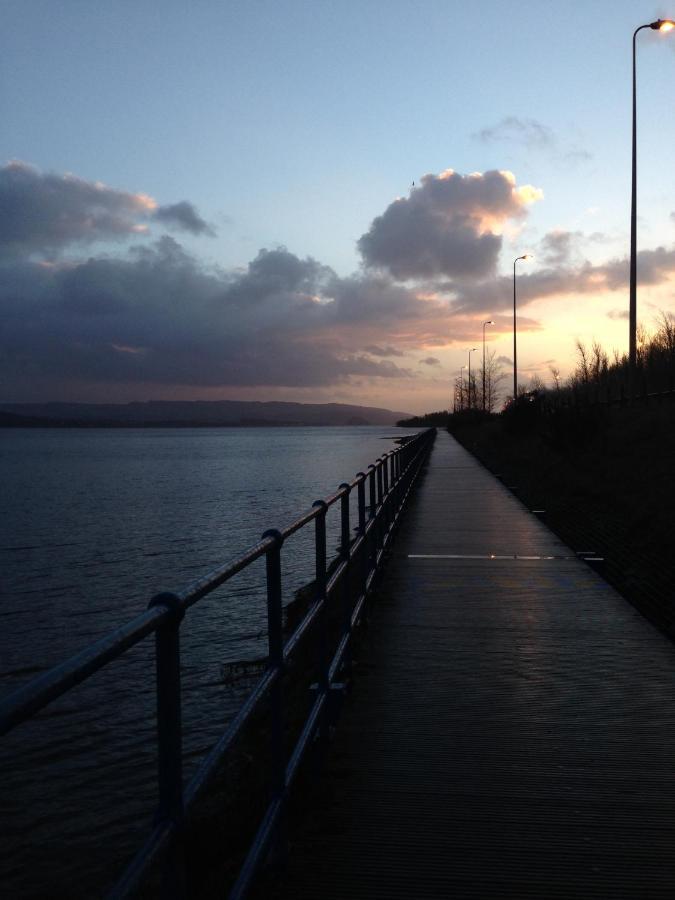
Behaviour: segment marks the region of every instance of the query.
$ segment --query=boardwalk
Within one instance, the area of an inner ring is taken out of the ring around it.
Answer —
[[[359,661],[352,700],[346,707],[316,795],[315,810],[291,828],[292,847],[288,871],[281,883],[261,885],[264,897],[356,900],[438,898],[671,898],[675,893],[675,648],[551,533],[450,437],[440,432],[426,474],[404,522]]]

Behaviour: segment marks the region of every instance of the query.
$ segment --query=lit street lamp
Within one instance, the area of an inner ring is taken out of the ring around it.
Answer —
[[[483,332],[482,336],[483,340],[482,342],[483,356],[482,379],[482,406],[483,412],[485,412],[486,406],[486,381],[485,358],[485,326],[494,324],[493,320],[489,320],[483,323],[482,328]]]
[[[646,28],[663,32],[671,31],[675,26],[675,21],[660,19],[654,22],[640,26],[636,29],[633,35],[632,72],[632,181],[631,204],[630,243],[630,280],[629,303],[629,363],[630,391],[631,395],[634,388],[634,379],[637,359],[636,352],[637,312],[636,291],[637,287],[636,270],[636,217],[637,181],[636,146],[636,39],[639,32]]]
[[[471,353],[476,351],[477,348],[467,348],[468,356],[468,408],[471,409]]]
[[[533,258],[529,253],[515,258],[513,265],[513,352],[513,374],[514,381],[513,398],[515,404],[517,398],[517,338],[516,315],[516,263],[520,260],[525,260]]]

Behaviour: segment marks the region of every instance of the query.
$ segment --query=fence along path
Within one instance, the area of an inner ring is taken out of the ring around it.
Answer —
[[[356,671],[353,697],[344,712],[310,811],[292,827],[288,869],[283,879],[260,885],[260,896],[294,898],[481,898],[672,898],[675,876],[675,648],[449,436],[439,433],[426,473],[399,534]]]

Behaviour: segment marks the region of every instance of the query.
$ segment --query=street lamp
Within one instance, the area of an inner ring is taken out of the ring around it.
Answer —
[[[482,379],[482,406],[483,412],[485,412],[486,406],[486,381],[485,358],[485,326],[494,324],[493,320],[489,320],[482,323],[482,336],[483,340],[482,342],[483,356]]]
[[[471,353],[476,351],[477,348],[467,348],[468,356],[468,408],[471,409]]]
[[[460,409],[464,409],[463,385],[463,371],[468,367],[464,366],[460,366]]]
[[[514,374],[513,376],[514,380],[513,399],[515,404],[517,398],[517,338],[516,315],[516,263],[520,260],[525,260],[533,258],[531,254],[526,254],[515,258],[513,265],[513,338]]]
[[[636,270],[636,210],[637,188],[636,143],[636,39],[639,32],[646,28],[663,32],[667,32],[675,29],[675,21],[658,19],[654,22],[640,26],[635,31],[633,35],[632,54],[632,180],[631,203],[630,244],[630,279],[629,302],[629,363],[630,393],[633,393],[636,364],[637,304],[636,291],[637,287]]]

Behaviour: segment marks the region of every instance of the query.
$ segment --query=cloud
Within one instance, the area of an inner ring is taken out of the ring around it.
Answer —
[[[568,166],[572,167],[592,159],[592,154],[585,150],[574,145],[562,145],[554,130],[533,118],[522,118],[515,116],[506,116],[496,124],[482,129],[472,134],[473,138],[487,144],[499,143],[518,144],[529,150],[545,151]]]
[[[441,276],[462,279],[484,278],[494,273],[502,243],[501,228],[509,220],[525,217],[529,204],[541,198],[541,191],[529,185],[518,187],[511,172],[491,171],[464,176],[449,169],[439,175],[424,175],[419,186],[412,188],[408,198],[399,198],[372,222],[370,229],[358,240],[358,247],[367,266],[385,271],[398,280],[431,279]]]
[[[434,366],[441,366],[441,362],[438,358],[430,356],[423,359],[419,360],[419,365]]]
[[[613,309],[608,312],[607,315],[610,319],[615,320],[629,320],[629,310],[627,309],[624,310],[620,309]]]
[[[396,348],[389,346],[384,347],[376,345],[370,345],[364,348],[364,351],[372,355],[382,357],[392,356],[399,357],[405,355],[402,351]]]
[[[521,143],[529,147],[553,147],[556,141],[553,131],[547,126],[532,118],[521,118],[514,116],[507,116],[495,125],[483,128],[471,136],[485,143],[502,142],[506,141]]]
[[[547,233],[541,241],[537,258],[541,258],[546,264],[553,266],[558,266],[569,262],[577,249],[577,246],[582,236],[580,232],[572,232],[561,230],[555,230]]]
[[[11,161],[0,168],[0,257],[20,258],[32,254],[55,254],[70,245],[115,240],[137,236],[148,231],[148,222],[154,220],[195,233],[211,233],[208,225],[201,219],[191,204],[184,202],[160,208],[149,195],[118,190],[100,183],[88,181],[69,174],[44,173],[25,162]]]
[[[172,205],[159,207],[153,215],[154,219],[170,227],[177,227],[196,235],[204,234],[210,236],[215,236],[215,231],[198,213],[193,205],[186,201],[182,201]]]
[[[282,248],[260,251],[243,272],[229,273],[207,268],[166,235],[152,245],[131,248],[123,257],[100,257],[78,262],[42,263],[28,260],[4,262],[0,275],[0,308],[4,323],[0,340],[0,371],[6,390],[25,396],[27,380],[44,388],[62,381],[116,385],[259,386],[316,387],[336,385],[357,378],[412,378],[412,372],[387,358],[376,358],[358,347],[377,347],[372,338],[384,335],[398,343],[386,349],[389,356],[401,355],[400,346],[419,346],[427,335],[447,331],[451,317],[446,303],[418,299],[417,294],[379,277],[341,278],[311,258],[302,259]]]
[[[623,256],[595,265],[585,260],[577,264],[570,264],[540,269],[530,273],[520,270],[518,276],[518,306],[550,297],[569,295],[575,296],[594,295],[621,290],[627,290],[629,275],[629,261]],[[512,276],[506,275],[486,282],[456,286],[454,306],[458,310],[492,311],[508,307],[512,299]],[[675,246],[669,249],[661,246],[653,250],[642,250],[637,253],[638,283],[643,286],[656,286],[669,282],[675,275]]]

